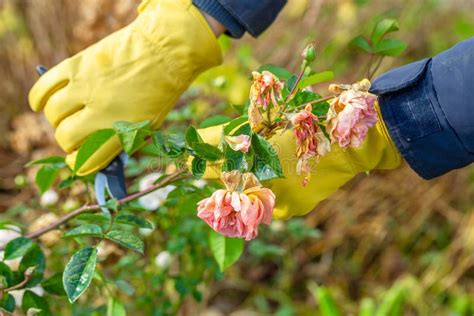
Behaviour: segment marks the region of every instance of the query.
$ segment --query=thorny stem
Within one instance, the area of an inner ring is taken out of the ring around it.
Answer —
[[[50,231],[55,229],[61,225],[76,217],[81,214],[96,211],[100,209],[102,205],[96,204],[90,205],[85,205],[67,214],[61,218],[57,221],[43,228],[31,233],[26,235],[24,237],[33,239],[38,237]],[[142,191],[137,192],[128,196],[117,201],[117,205],[121,205],[129,202],[145,195],[151,192],[156,190],[174,180],[185,171],[181,170],[167,176],[159,182],[148,188]],[[0,251],[4,250],[4,247],[0,247]]]

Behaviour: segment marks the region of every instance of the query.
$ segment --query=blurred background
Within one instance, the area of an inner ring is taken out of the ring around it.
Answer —
[[[120,295],[132,315],[315,315],[321,312],[320,305],[307,281],[326,287],[343,315],[357,315],[362,305],[393,306],[385,315],[472,315],[474,311],[474,166],[455,171],[431,181],[422,180],[406,165],[397,170],[360,175],[305,217],[287,222],[274,222],[258,239],[248,243],[243,258],[224,274],[205,275],[207,265],[203,263],[199,273],[193,270],[182,271],[188,246],[192,248],[193,239],[184,233],[159,233],[148,240],[150,257],[146,259],[126,256],[114,248],[104,261],[116,266],[108,272],[112,275],[119,275],[124,289]],[[262,64],[271,63],[295,70],[300,61],[299,54],[309,41],[316,40],[319,54],[314,67],[315,71],[334,70],[336,75],[335,81],[349,83],[362,77],[369,57],[349,49],[348,44],[358,34],[368,35],[376,22],[382,18],[396,18],[401,26],[396,37],[407,42],[408,48],[399,58],[385,58],[378,73],[440,52],[474,35],[474,0],[290,0],[275,23],[258,40],[248,37],[235,41],[223,37],[220,42],[225,52],[225,64],[200,77],[170,115],[164,128],[178,130],[215,114],[233,116],[230,104],[243,104],[248,96],[250,72]],[[25,169],[24,164],[30,160],[61,153],[54,141],[53,132],[42,115],[31,112],[27,103],[27,93],[36,79],[35,66],[40,63],[50,67],[125,25],[135,17],[139,0],[0,0],[0,215],[2,220],[14,220],[27,226],[48,214],[60,215],[83,202],[84,189],[62,191],[53,206],[42,203],[34,182],[35,170]],[[73,309],[64,298],[51,303],[55,315],[101,315],[100,307],[104,302],[92,293],[92,301],[81,301]],[[53,246],[44,241],[52,264],[60,265],[66,246]],[[155,257],[164,251],[171,253],[171,267],[163,268]],[[151,171],[138,168],[129,175],[137,180]],[[148,278],[159,283],[156,292],[143,278]],[[132,270],[137,266],[144,266],[145,275]],[[170,241],[176,240],[185,244],[180,248]]]

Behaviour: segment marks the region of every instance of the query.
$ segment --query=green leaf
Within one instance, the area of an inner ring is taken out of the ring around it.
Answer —
[[[246,116],[241,116],[231,121],[227,124],[225,126],[223,130],[225,135],[230,135],[232,131],[238,127],[239,126],[248,121],[248,117]]]
[[[74,168],[74,172],[80,169],[89,158],[104,144],[116,134],[115,130],[111,129],[103,129],[97,131],[88,137],[85,142],[81,146],[77,154]]]
[[[64,157],[56,156],[52,156],[50,157],[49,157],[41,159],[28,162],[25,166],[25,167],[29,167],[33,165],[41,165],[46,164],[44,165],[52,164],[63,167],[66,166],[65,159]]]
[[[212,253],[215,259],[218,264],[221,271],[223,271],[229,267],[237,261],[240,257],[243,252],[244,246],[244,240],[239,238],[229,238],[221,235],[212,230],[211,230],[209,234],[209,242]]]
[[[224,151],[225,161],[223,165],[223,171],[241,170],[241,171],[245,169],[247,166],[247,161],[246,161],[244,153],[243,153],[239,151],[234,151],[230,146],[226,144],[224,148]]]
[[[113,230],[106,234],[106,238],[117,243],[118,244],[124,247],[128,248],[141,254],[145,253],[144,252],[144,241],[134,234],[127,231],[115,230]]]
[[[40,310],[40,312],[39,312],[34,315],[43,316],[51,315],[50,307],[45,298],[39,296],[33,292],[28,290],[26,290],[23,297],[22,302],[22,309],[26,314],[30,308],[34,308]]]
[[[35,181],[40,190],[41,193],[43,193],[49,189],[57,178],[59,172],[59,168],[58,168],[53,165],[45,165],[40,168],[36,175]]]
[[[31,239],[23,237],[19,237],[12,240],[7,244],[5,248],[4,259],[9,260],[21,257],[32,247],[33,243]]]
[[[137,123],[133,123],[121,121],[114,123],[114,128],[118,135],[121,141],[124,151],[129,155],[131,155],[141,148],[146,142],[146,138],[154,133],[151,128],[151,120],[147,120],[142,122]]]
[[[199,178],[201,178],[204,174],[206,170],[206,162],[205,160],[198,157],[193,157],[191,169],[192,169],[192,173],[194,177]]]
[[[113,298],[109,298],[107,306],[107,316],[126,316],[126,311],[124,306],[118,300]]]
[[[399,26],[397,21],[393,19],[383,19],[375,25],[371,37],[371,41],[376,47],[379,42],[387,33],[394,32],[399,30]]]
[[[168,136],[163,135],[161,132],[156,132],[153,137],[154,146],[155,145],[159,152],[171,158],[175,158],[179,156],[184,153],[185,149],[185,141],[180,135],[172,134]]]
[[[280,162],[277,154],[271,144],[266,141],[263,137],[255,133],[252,138],[252,145],[254,152],[254,164],[252,170],[259,180],[261,181],[284,177]]]
[[[65,290],[64,289],[62,280],[63,278],[63,273],[60,272],[55,274],[46,280],[41,283],[42,288],[47,292],[51,294],[61,296],[65,296],[66,294]]]
[[[271,64],[264,64],[266,65],[262,65],[257,71],[259,72],[268,71],[272,73],[281,80],[287,80],[293,75],[291,72],[284,68]]]
[[[101,237],[103,233],[101,227],[95,224],[85,224],[74,228],[64,233],[63,238],[68,238],[87,237]]]
[[[214,161],[218,160],[222,158],[223,154],[218,148],[206,143],[194,143],[193,148],[197,156],[208,161]]]
[[[331,80],[334,78],[334,73],[331,71],[323,71],[325,72],[316,73],[305,78],[301,80],[299,84],[298,83],[298,88],[302,89],[308,86],[310,86],[319,83]]]
[[[4,297],[0,297],[0,310],[2,309],[10,313],[13,313],[15,309],[16,305],[14,297],[10,294],[7,293],[2,296]]]
[[[27,269],[31,267],[35,267],[35,270],[31,278],[24,287],[32,287],[38,284],[42,281],[43,275],[45,268],[45,257],[41,249],[37,244],[33,244],[23,257],[20,263],[19,270],[18,270],[21,275],[23,275]]]
[[[185,135],[185,139],[187,146],[192,147],[194,143],[202,143],[203,141],[197,130],[193,126],[189,126],[186,130]]]
[[[327,288],[318,286],[314,283],[310,283],[309,287],[311,291],[319,305],[319,309],[322,316],[341,316],[340,312],[333,299],[332,296]]]
[[[374,316],[376,308],[374,300],[370,298],[363,298],[361,302],[358,316]]]
[[[97,260],[97,249],[92,247],[85,247],[74,254],[66,265],[63,276],[63,284],[70,303],[73,303],[86,291],[90,284],[95,271]]]
[[[387,56],[391,56],[395,57],[400,55],[407,48],[407,44],[400,40],[396,39],[385,39],[381,41],[375,46],[375,53],[379,55]]]
[[[223,124],[228,122],[232,120],[230,117],[221,115],[216,115],[206,119],[200,123],[199,127],[201,128],[205,128],[209,127]]]
[[[349,47],[360,50],[366,53],[371,54],[373,53],[373,50],[371,46],[365,38],[361,35],[360,35],[356,37],[349,43]]]
[[[90,214],[86,213],[78,216],[76,219],[77,220],[94,223],[99,222],[104,223],[108,223],[111,221],[111,217],[110,214],[104,213]]]
[[[382,300],[376,311],[375,316],[396,315],[402,315],[402,312],[406,294],[407,293],[406,288],[403,283],[396,283],[396,284],[389,289],[389,290],[384,293]]]
[[[154,229],[154,225],[149,221],[143,218],[138,217],[134,215],[126,214],[120,214],[115,218],[115,223],[117,223],[135,226],[139,228],[143,228]]]
[[[71,187],[74,182],[77,178],[73,176],[65,179],[59,183],[59,189],[62,190]]]
[[[13,274],[9,266],[4,263],[5,262],[0,261],[0,277],[2,277],[4,279],[1,281],[6,282],[6,287],[9,287],[13,285],[12,283],[13,281]]]

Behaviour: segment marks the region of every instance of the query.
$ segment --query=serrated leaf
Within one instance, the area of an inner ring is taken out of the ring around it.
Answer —
[[[305,78],[301,80],[299,84],[298,83],[298,88],[302,89],[309,86],[319,83],[331,80],[334,78],[334,73],[331,71],[323,71],[325,72],[316,73]]]
[[[87,237],[101,237],[102,235],[102,228],[99,226],[95,224],[84,224],[79,226],[78,226],[64,233],[63,238],[68,238]]]
[[[144,252],[144,243],[142,239],[141,239],[136,235],[127,231],[115,230],[113,230],[108,233],[107,233],[105,237],[110,240],[113,241],[122,246],[128,248],[141,254],[145,253]]]
[[[141,148],[146,142],[146,138],[154,133],[151,128],[151,120],[147,120],[142,122],[136,123],[132,123],[123,121],[119,121],[114,124],[114,128],[118,135],[122,144],[124,151],[129,155],[131,155]]]
[[[10,294],[7,293],[2,296],[4,297],[0,297],[0,311],[2,309],[10,313],[13,313],[15,309],[16,305],[14,297]]]
[[[198,157],[193,157],[192,163],[191,167],[193,176],[197,178],[201,178],[204,174],[206,170],[207,165],[205,160]]]
[[[104,144],[116,134],[115,130],[111,129],[103,129],[95,132],[87,138],[85,142],[81,145],[78,151],[74,167],[75,172],[80,169],[89,158]]]
[[[117,223],[135,226],[139,228],[143,228],[154,229],[154,225],[149,221],[143,218],[138,217],[134,215],[126,214],[120,214],[115,218],[115,222]]]
[[[107,306],[107,316],[126,316],[126,312],[125,308],[122,303],[120,303],[117,299],[111,298],[109,298]]]
[[[206,119],[200,123],[199,127],[202,128],[206,128],[208,127],[220,125],[228,122],[232,120],[230,117],[221,115],[216,115]]]
[[[291,72],[284,68],[271,64],[264,64],[266,65],[262,65],[257,71],[259,72],[268,71],[272,73],[281,80],[285,80],[289,79],[289,78],[294,75]]]
[[[48,293],[60,296],[65,296],[66,294],[65,290],[64,289],[62,280],[63,278],[63,273],[60,272],[55,274],[46,280],[41,283],[42,288]]]
[[[49,189],[57,178],[59,172],[59,168],[58,168],[53,165],[46,165],[41,167],[38,171],[36,175],[35,181],[41,193],[43,193]]]
[[[218,264],[221,271],[223,271],[229,267],[237,261],[240,257],[243,251],[244,247],[244,240],[237,238],[229,238],[221,235],[211,230],[209,236],[209,242],[212,253],[215,259]]]
[[[22,303],[21,308],[22,306],[22,310],[26,313],[32,308],[39,310],[40,311],[33,315],[43,316],[46,316],[51,315],[51,312],[48,304],[45,298],[42,297],[31,291],[27,290],[26,290],[23,296]]]
[[[9,260],[21,257],[32,247],[33,243],[31,239],[23,237],[19,237],[12,240],[6,245],[4,255],[4,259]]]
[[[284,177],[280,162],[277,154],[271,144],[266,141],[263,137],[255,133],[252,137],[252,145],[254,152],[254,164],[252,170],[257,177],[261,181],[269,180],[271,179]]]
[[[223,154],[218,148],[206,143],[195,143],[193,146],[196,155],[201,158],[208,161],[214,161],[218,160],[222,158]]]
[[[407,44],[404,42],[400,40],[396,39],[384,39],[377,44],[375,48],[375,53],[381,55],[386,56],[390,56],[395,57],[400,55],[407,48]]]
[[[50,157],[44,158],[36,160],[31,161],[26,164],[25,167],[29,167],[33,165],[52,164],[57,165],[62,167],[66,166],[65,159],[64,157],[56,156],[52,156]]]
[[[74,254],[66,265],[63,276],[63,284],[69,301],[73,303],[86,291],[90,284],[95,271],[97,260],[97,249],[92,247],[85,247]]]
[[[37,244],[33,244],[30,248],[24,255],[22,259],[18,271],[22,276],[28,268],[35,267],[34,273],[31,278],[24,287],[32,287],[38,284],[42,281],[43,275],[45,268],[45,258],[44,254],[41,249]]]
[[[394,32],[399,30],[399,26],[397,21],[393,19],[383,19],[376,24],[373,30],[371,37],[371,41],[375,47],[380,41],[387,33]]]
[[[241,116],[231,121],[227,124],[225,126],[223,130],[225,135],[230,135],[231,132],[239,126],[244,123],[248,121],[248,117],[246,116]]]
[[[371,46],[365,38],[361,35],[360,35],[356,37],[349,43],[349,47],[357,49],[369,54],[373,53],[373,50]]]

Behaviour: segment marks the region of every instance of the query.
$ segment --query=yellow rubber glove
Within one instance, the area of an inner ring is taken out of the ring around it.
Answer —
[[[139,15],[131,24],[49,70],[32,88],[29,95],[30,105],[35,112],[43,110],[49,122],[56,128],[55,137],[59,145],[68,155],[66,161],[73,168],[78,148],[88,136],[99,129],[111,128],[116,121],[138,122],[151,119],[153,128],[158,128],[177,99],[199,73],[222,62],[222,56],[216,38],[202,14],[192,5],[191,0],[146,0],[139,6]],[[76,174],[85,175],[103,169],[121,150],[119,137],[114,137],[102,146],[80,169]]]
[[[273,217],[277,219],[286,219],[291,217],[304,215],[314,209],[317,204],[327,198],[348,181],[359,173],[376,169],[393,169],[399,166],[401,162],[401,157],[389,135],[377,107],[380,120],[374,127],[370,128],[366,138],[360,148],[350,148],[342,149],[336,144],[332,145],[331,151],[320,159],[318,165],[313,157],[311,179],[306,186],[301,185],[305,176],[296,174],[297,159],[295,155],[296,143],[292,131],[288,130],[283,133],[277,132],[269,141],[277,152],[286,178],[276,179],[264,182],[264,186],[271,189],[276,196],[276,203]],[[222,125],[198,130],[204,141],[214,145],[218,145],[222,132]],[[208,166],[203,178],[218,178],[220,171],[220,165]]]

